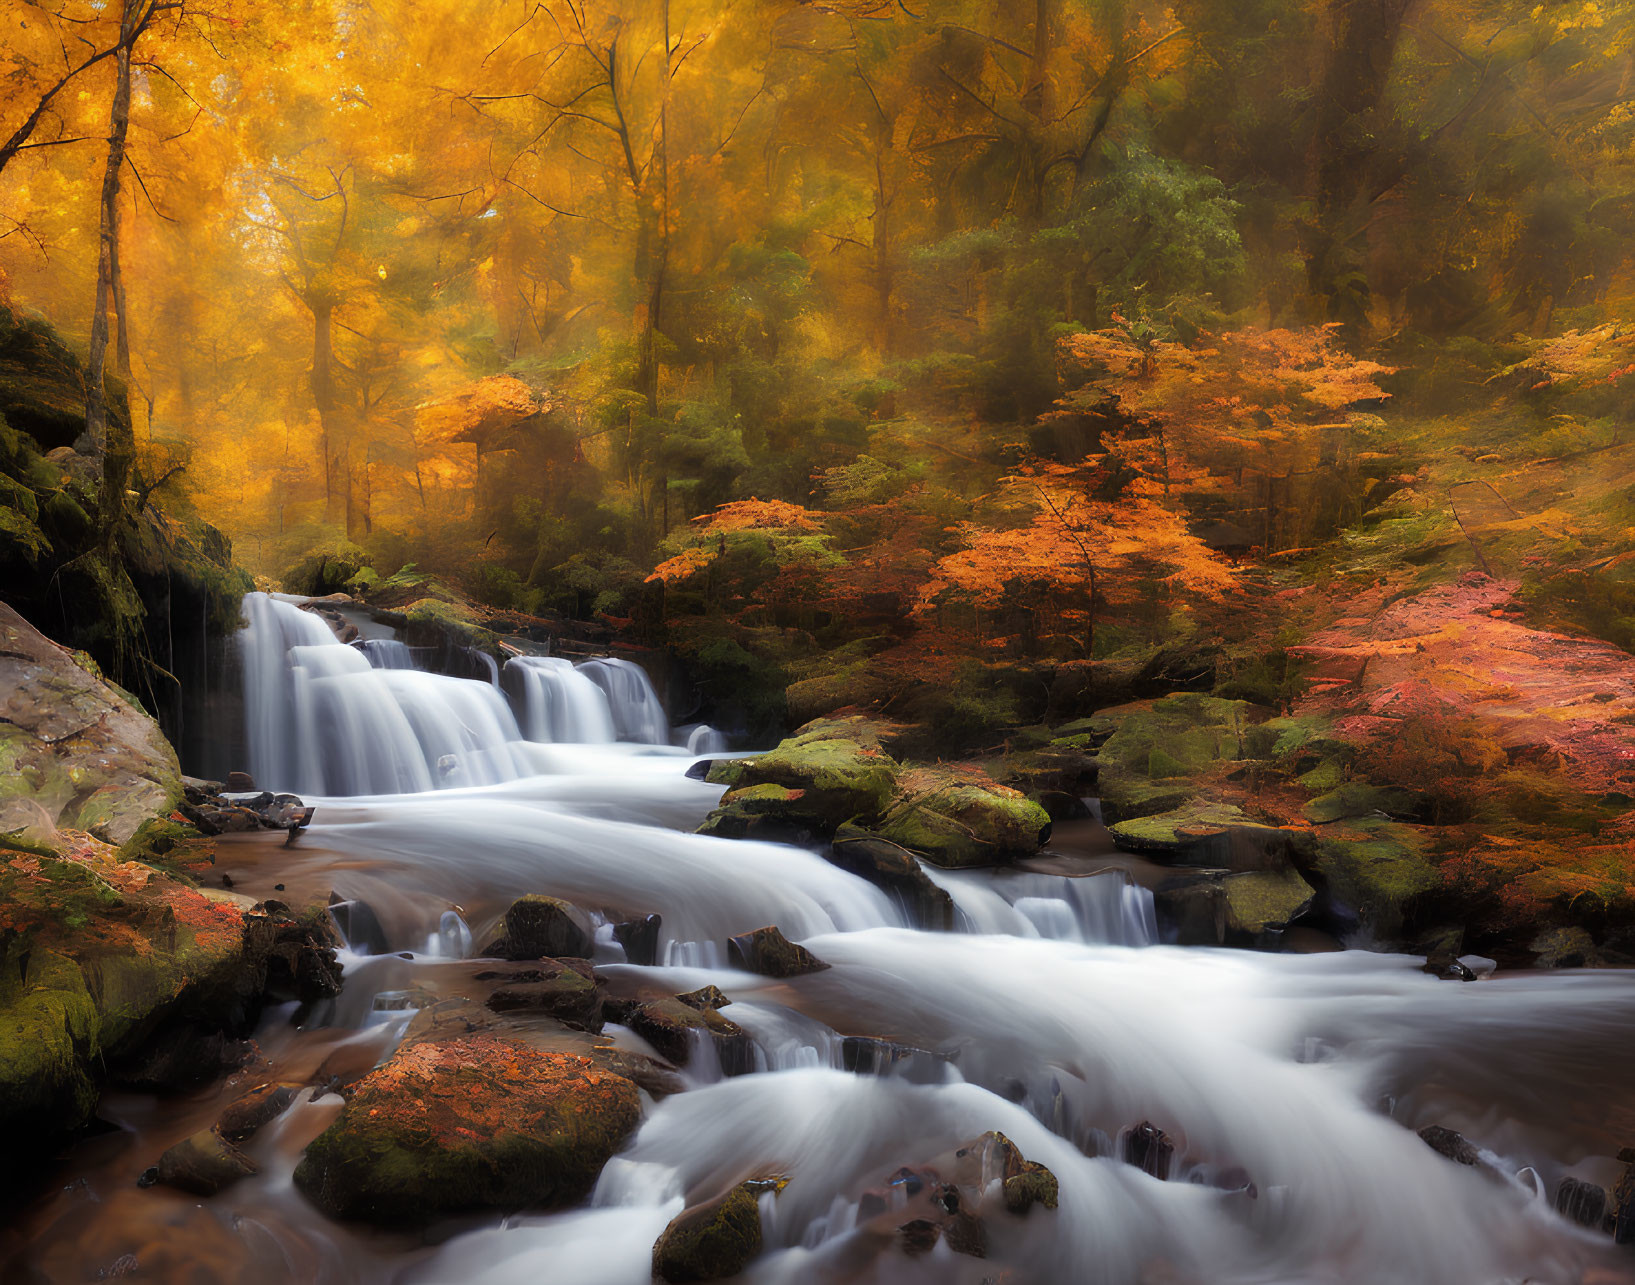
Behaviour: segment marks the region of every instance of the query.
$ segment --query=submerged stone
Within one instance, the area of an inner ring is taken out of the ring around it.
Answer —
[[[208,1196],[216,1194],[230,1184],[258,1172],[255,1164],[214,1129],[205,1129],[165,1150],[157,1165],[157,1182],[194,1194]]]

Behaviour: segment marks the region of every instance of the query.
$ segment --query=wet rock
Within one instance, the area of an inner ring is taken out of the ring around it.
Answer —
[[[602,992],[587,960],[586,959],[542,960],[539,968],[505,974],[479,973],[478,980],[499,980],[500,984],[487,999],[487,1007],[496,1012],[522,1012],[543,1014],[590,1031],[599,1032],[602,1027]]]
[[[700,1010],[674,997],[647,1001],[611,1001],[604,1006],[604,1017],[625,1026],[645,1040],[664,1058],[675,1066],[687,1066],[697,1040],[706,1039],[714,1047],[724,1072],[729,1075],[745,1074],[756,1069],[754,1044],[747,1032],[712,1008]]]
[[[1619,1244],[1635,1244],[1635,1148],[1626,1148],[1620,1150],[1616,1159],[1625,1165],[1624,1171],[1615,1185],[1611,1197],[1609,1214],[1615,1242]]]
[[[879,835],[947,869],[1001,864],[1034,854],[1048,840],[1052,824],[1044,809],[1018,791],[1000,785],[979,768],[942,766],[914,768],[901,774],[898,795],[878,828]]]
[[[250,918],[260,921],[270,940],[265,956],[264,993],[273,1002],[297,1001],[304,1006],[339,996],[343,970],[337,956],[338,941],[327,913],[316,912],[297,918],[281,902],[269,901],[261,904]]]
[[[1442,886],[1442,877],[1429,855],[1430,839],[1421,828],[1382,818],[1367,818],[1322,825],[1293,850],[1293,860],[1312,883],[1323,887],[1329,900],[1348,908],[1384,938],[1400,933],[1416,899]]]
[[[74,654],[49,641],[8,606],[0,602],[0,803],[21,798],[38,806],[53,826],[87,831],[113,844],[125,843],[148,818],[168,814],[183,795],[177,758],[155,722],[97,675],[77,662]]]
[[[558,1207],[584,1199],[604,1165],[638,1123],[641,1108],[635,1084],[581,1057],[539,1051],[484,1034],[449,1041],[412,1044],[358,1083],[337,1120],[309,1146],[295,1173],[296,1186],[330,1217],[389,1225],[423,1225],[438,1217],[477,1208]]]
[[[118,1061],[108,1069],[111,1082],[125,1088],[158,1093],[172,1092],[209,1082],[239,1069],[249,1062],[255,1050],[250,1040],[235,1038],[219,1030],[184,1024],[167,1027],[145,1043],[133,1056]]]
[[[944,1082],[950,1057],[946,1055],[871,1037],[844,1037],[841,1048],[843,1068],[854,1075],[893,1075],[913,1083],[933,1084]]]
[[[229,772],[225,787],[228,792],[243,793],[257,791],[257,786],[249,773],[236,770]]]
[[[762,975],[777,978],[787,978],[824,970],[831,967],[799,944],[791,942],[773,925],[728,938],[729,959],[733,966]]]
[[[1174,1152],[1174,1144],[1165,1132],[1150,1121],[1143,1121],[1125,1137],[1123,1152],[1125,1162],[1160,1180],[1168,1180]]]
[[[635,1051],[609,1047],[597,1047],[586,1054],[597,1066],[630,1080],[654,1098],[659,1099],[684,1091],[687,1085],[668,1063]]]
[[[1062,794],[1075,801],[1093,789],[1098,769],[1098,759],[1094,753],[1077,745],[1053,743],[1036,749],[1025,750],[1007,755],[994,773],[1001,783],[1033,796],[1044,794]]]
[[[343,897],[332,891],[328,903],[329,914],[341,938],[352,951],[372,955],[385,955],[390,949],[386,933],[376,913],[368,903],[359,899]]]
[[[233,1145],[212,1129],[205,1129],[165,1150],[158,1163],[157,1182],[202,1196],[214,1195],[232,1183],[257,1172],[257,1167]]]
[[[842,825],[825,855],[830,863],[873,884],[898,900],[918,926],[934,930],[951,930],[954,922],[954,906],[951,898],[926,875],[914,854],[898,844],[855,826]]]
[[[483,954],[519,961],[549,957],[558,959],[567,957],[590,958],[595,950],[590,920],[574,906],[557,898],[538,894],[529,894],[517,899],[504,914],[504,936],[483,949]]]
[[[625,951],[628,962],[638,965],[649,966],[656,964],[662,924],[661,915],[649,914],[637,919],[618,923],[613,926],[613,936]]]
[[[1607,1207],[1607,1192],[1600,1186],[1569,1176],[1563,1178],[1558,1186],[1554,1205],[1558,1213],[1573,1222],[1600,1231],[1606,1219]]]
[[[223,1138],[232,1143],[243,1142],[265,1125],[283,1113],[294,1101],[298,1091],[295,1086],[273,1083],[269,1083],[255,1087],[228,1106],[217,1120],[216,1129]]]
[[[1478,1163],[1479,1155],[1477,1148],[1456,1131],[1439,1125],[1431,1125],[1419,1130],[1419,1135],[1426,1144],[1446,1158],[1462,1165],[1473,1166]]]
[[[941,1227],[936,1223],[928,1219],[914,1219],[898,1227],[898,1241],[904,1253],[912,1258],[921,1256],[933,1250],[941,1236]]]
[[[716,986],[708,985],[693,991],[675,996],[681,1003],[700,1011],[720,1008],[732,1004],[730,998]]]
[[[672,1283],[711,1281],[739,1275],[762,1249],[762,1234],[758,1198],[750,1183],[741,1183],[719,1199],[684,1210],[667,1226],[653,1247],[652,1273],[661,1280]]]

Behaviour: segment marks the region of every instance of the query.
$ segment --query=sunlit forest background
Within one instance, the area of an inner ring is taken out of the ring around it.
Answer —
[[[221,527],[244,567],[291,589],[420,598],[600,624],[672,646],[753,727],[834,694],[878,702],[915,683],[945,726],[981,735],[1032,699],[995,667],[1115,660],[1185,669],[1189,647],[1210,647],[1217,690],[1285,707],[1341,651],[1347,619],[1478,571],[1513,591],[1483,616],[1635,647],[1635,500],[1627,435],[1635,362],[1628,312],[1635,225],[1635,10],[1622,3],[1461,0],[921,0],[920,4],[848,0],[558,0],[450,5],[304,0],[281,6],[7,1],[1,42],[0,265],[17,327],[37,312],[77,346],[93,329],[102,248],[114,428],[128,412],[133,490]],[[107,163],[121,48],[130,50],[128,126],[119,163]],[[1485,761],[1461,741],[1451,771]]]

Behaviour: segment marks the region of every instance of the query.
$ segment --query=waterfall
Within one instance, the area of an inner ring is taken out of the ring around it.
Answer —
[[[633,662],[624,659],[605,658],[583,661],[577,667],[577,671],[604,691],[618,739],[647,744],[664,745],[670,741],[668,720],[662,705],[645,670]]]
[[[416,668],[409,646],[398,639],[372,638],[361,641],[359,648],[372,666],[379,669],[407,670]]]
[[[612,715],[605,692],[563,657],[513,657],[506,662],[504,673],[512,676],[520,691],[523,729],[529,740],[552,743],[607,743],[618,739]]]
[[[447,786],[487,784],[514,779],[529,770],[513,747],[521,736],[504,698],[493,687],[404,668],[407,649],[393,640],[374,640],[362,650],[341,644],[319,618],[286,601],[256,593],[245,596],[246,629],[241,633],[252,774],[260,787],[323,795],[408,794]]]

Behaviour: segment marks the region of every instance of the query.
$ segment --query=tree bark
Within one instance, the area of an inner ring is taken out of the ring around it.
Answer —
[[[1324,317],[1354,328],[1365,323],[1370,293],[1360,257],[1350,246],[1349,215],[1367,187],[1378,148],[1378,122],[1370,120],[1383,103],[1403,23],[1415,0],[1331,0],[1332,40],[1318,101],[1312,156],[1314,216],[1306,237],[1305,254],[1309,289]]]
[[[86,429],[81,444],[100,463],[106,459],[108,411],[105,383],[107,350],[109,338],[108,314],[112,301],[118,252],[120,184],[128,131],[130,95],[130,46],[135,34],[136,0],[125,1],[116,55],[117,71],[115,91],[110,110],[108,148],[101,190],[98,268],[90,335],[86,387]]]

